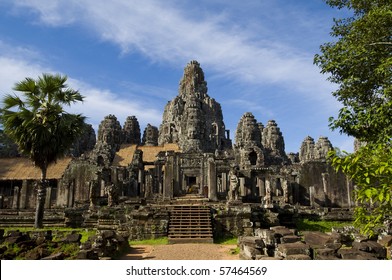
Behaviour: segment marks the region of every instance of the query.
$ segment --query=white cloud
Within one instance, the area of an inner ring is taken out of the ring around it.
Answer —
[[[139,1],[117,0],[110,1],[84,0],[64,0],[50,1],[49,5],[46,0],[17,0],[12,3],[18,7],[26,7],[34,9],[39,15],[42,22],[49,25],[67,25],[73,22],[95,32],[101,38],[120,46],[123,53],[136,51],[143,54],[153,61],[167,62],[178,65],[183,65],[191,59],[197,59],[207,68],[235,79],[240,80],[244,83],[259,84],[276,84],[293,90],[292,94],[297,94],[337,107],[330,94],[323,95],[319,93],[329,92],[332,88],[319,73],[312,63],[313,55],[286,45],[281,39],[285,35],[279,34],[272,36],[271,30],[265,31],[265,34],[255,34],[255,30],[249,29],[230,23],[230,15],[223,10],[202,12],[209,9],[200,8],[187,10],[188,6],[181,5],[175,1],[161,1],[151,0]],[[260,18],[258,30],[263,30],[263,24],[268,24]],[[261,8],[254,2],[250,2],[249,10],[253,7]],[[271,8],[277,9],[276,5],[269,4]],[[282,16],[282,12],[278,12],[278,18]],[[276,10],[269,12],[275,15]]]
[[[105,89],[100,89],[71,77],[69,77],[68,82],[69,86],[80,91],[85,97],[85,102],[73,105],[69,110],[70,112],[81,113],[87,117],[87,122],[92,123],[96,130],[100,122],[106,115],[115,114],[122,125],[127,116],[134,115],[138,117],[142,127],[149,123],[156,125],[160,125],[161,115],[161,111],[139,101],[124,99],[117,94]],[[37,53],[16,46],[12,48],[4,42],[0,42],[0,98],[6,94],[11,94],[15,83],[22,80],[27,77],[36,78],[43,73],[57,73],[52,69],[41,65],[37,58],[41,56]]]

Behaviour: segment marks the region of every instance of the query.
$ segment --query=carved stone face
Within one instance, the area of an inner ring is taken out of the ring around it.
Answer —
[[[188,138],[191,139],[197,139],[198,133],[196,129],[197,128],[192,127],[188,129]]]

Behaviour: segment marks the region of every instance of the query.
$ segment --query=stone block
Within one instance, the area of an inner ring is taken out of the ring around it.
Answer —
[[[95,250],[89,249],[91,250],[80,250],[75,258],[80,260],[82,259],[97,260],[99,259],[98,254]]]
[[[337,256],[337,250],[332,249],[328,248],[315,248],[313,252],[313,259],[318,260],[325,260],[329,259],[333,260],[334,259],[338,259]]]
[[[287,256],[292,255],[310,255],[310,249],[309,245],[303,243],[297,242],[299,243],[293,243],[279,244],[277,248],[276,249],[276,254],[275,256],[287,258]]]
[[[337,253],[342,259],[347,260],[377,260],[377,258],[374,254],[351,248],[345,249],[347,248],[340,248]]]
[[[282,260],[282,258],[280,257],[273,257],[265,255],[258,255],[257,257],[256,255],[256,260]]]
[[[115,231],[111,230],[102,230],[104,231],[100,231],[102,232],[100,233],[103,239],[107,239],[115,237],[116,233],[115,235]]]
[[[49,256],[42,258],[40,259],[43,260],[64,260],[65,256],[66,255],[62,252],[58,252],[58,253],[53,254]]]
[[[316,231],[304,231],[303,234],[304,240],[306,244],[313,248],[323,248],[328,243],[333,243],[332,240],[331,236],[325,233],[320,232]]]
[[[82,235],[81,234],[71,233],[73,234],[68,234],[62,241],[62,242],[67,243],[79,243],[82,237]]]
[[[385,247],[375,241],[368,240],[370,241],[360,242],[353,242],[352,246],[353,248],[361,251],[373,253],[377,258],[381,259],[385,259],[387,254],[387,251]]]
[[[385,247],[388,247],[392,245],[392,235],[388,235],[381,237],[378,241],[379,244]]]
[[[250,236],[246,236],[244,237],[240,237],[239,240],[239,245],[245,245],[260,249],[263,249],[265,246],[264,240],[259,237]]]
[[[266,246],[275,246],[276,241],[274,237],[274,231],[267,229],[256,229],[255,232],[255,236],[261,237],[263,239]]]
[[[256,248],[246,245],[242,245],[240,249],[241,253],[240,253],[243,257],[243,259],[248,260],[252,260],[256,259],[257,254],[258,255],[262,255],[263,252],[260,250]]]
[[[302,239],[298,236],[294,235],[287,235],[280,238],[280,243],[284,244],[285,243],[294,243],[302,241],[300,240]]]
[[[308,255],[300,254],[296,254],[298,255],[289,255],[284,259],[287,260],[311,260],[311,257]]]
[[[327,243],[325,244],[325,248],[327,248],[332,249],[336,251],[342,247],[342,244],[340,243]]]

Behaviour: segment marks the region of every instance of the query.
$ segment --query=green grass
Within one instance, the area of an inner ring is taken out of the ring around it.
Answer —
[[[216,238],[214,241],[215,244],[228,245],[237,245],[237,242],[238,238],[236,237],[219,237],[221,238]]]
[[[166,245],[170,243],[168,243],[168,239],[167,237],[164,237],[155,239],[137,240],[133,240],[129,241],[129,244],[132,245]]]
[[[58,237],[56,237],[56,233],[59,233],[68,234],[72,232],[78,233],[82,235],[81,239],[81,243],[83,243],[87,241],[89,237],[96,234],[96,230],[91,229],[75,228],[52,227],[49,227],[37,229],[32,227],[13,227],[9,228],[4,228],[5,234],[4,232],[5,237],[10,231],[18,231],[23,233],[26,232],[33,232],[46,231],[51,230],[53,235],[53,241],[59,241],[65,236],[61,235]]]
[[[327,232],[331,232],[332,228],[336,228],[340,227],[349,226],[353,225],[352,222],[332,221],[326,221],[320,220],[318,221],[306,219],[301,219],[296,222],[296,227],[298,231],[314,231]]]

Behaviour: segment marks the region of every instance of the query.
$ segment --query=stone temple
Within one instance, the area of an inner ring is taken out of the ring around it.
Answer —
[[[327,153],[333,148],[327,137],[321,137],[316,141],[309,136],[305,137],[299,152],[286,154],[283,133],[273,119],[262,124],[251,112],[244,112],[238,123],[233,142],[230,138],[230,132],[226,129],[220,104],[208,94],[207,83],[202,69],[197,61],[192,61],[186,65],[179,85],[178,94],[165,105],[161,124],[157,127],[150,124],[142,131],[136,116],[129,116],[122,125],[115,115],[106,116],[99,126],[97,137],[90,126],[83,138],[77,143],[68,156],[49,168],[48,175],[50,184],[47,190],[46,215],[64,210],[57,221],[85,226],[103,226],[103,215],[107,206],[120,209],[124,215],[119,221],[112,217],[112,224],[131,232],[131,236],[155,236],[168,234],[168,225],[173,205],[184,204],[208,205],[215,214],[214,230],[224,231],[236,234],[242,234],[251,228],[263,226],[263,220],[273,224],[282,223],[285,216],[295,216],[302,212],[311,215],[329,215],[333,209],[340,209],[342,213],[353,206],[352,192],[353,184],[341,173],[336,173],[326,160]],[[0,224],[9,221],[4,218],[5,213],[13,213],[15,217],[14,223],[18,223],[16,216],[35,208],[35,183],[39,178],[39,172],[24,158],[14,156],[11,144],[0,160]],[[134,233],[133,229],[139,227],[139,234]],[[144,219],[150,222],[140,223]],[[4,143],[0,147],[4,150]]]

